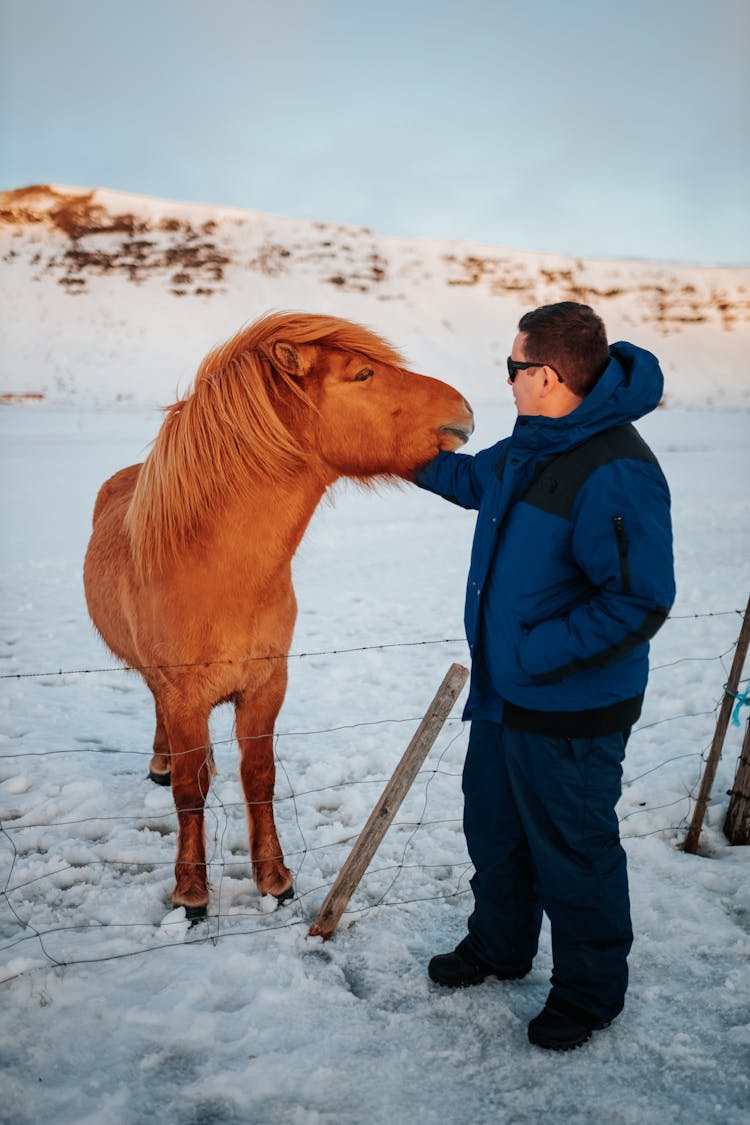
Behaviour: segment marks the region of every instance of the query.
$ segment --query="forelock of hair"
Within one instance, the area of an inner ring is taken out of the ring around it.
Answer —
[[[258,350],[266,349],[277,340],[300,346],[309,344],[359,353],[374,362],[402,369],[404,365],[404,357],[382,338],[363,326],[337,317],[309,314],[284,312],[268,314],[240,331],[230,340],[209,354],[198,369],[196,384],[206,374],[225,365],[237,356]]]

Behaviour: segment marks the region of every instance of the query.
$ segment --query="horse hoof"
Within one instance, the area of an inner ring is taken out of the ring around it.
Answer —
[[[190,928],[207,918],[207,905],[201,906],[184,906],[186,918],[190,924]]]
[[[275,896],[279,905],[282,906],[294,898],[294,887],[292,885],[280,894]]]
[[[171,773],[157,773],[153,770],[149,770],[148,778],[157,784],[163,786],[171,786]]]

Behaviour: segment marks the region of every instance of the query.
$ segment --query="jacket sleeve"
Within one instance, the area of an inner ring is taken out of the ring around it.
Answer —
[[[556,683],[580,671],[613,665],[652,637],[665,621],[675,596],[669,490],[658,465],[620,460],[600,468],[586,483],[575,505],[571,545],[574,561],[590,584],[591,594],[564,614],[534,624],[525,631],[518,654],[522,668],[539,682]]]
[[[434,459],[417,472],[415,481],[420,487],[437,494],[454,503],[469,510],[478,510],[488,481],[498,460],[506,440],[473,456],[445,451],[440,452]]]

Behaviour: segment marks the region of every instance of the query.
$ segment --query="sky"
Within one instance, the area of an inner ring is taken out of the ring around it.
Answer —
[[[0,191],[39,182],[98,187],[366,226],[382,235],[465,239],[587,257],[646,258],[710,264],[750,263],[750,4],[745,0],[383,0],[376,5],[356,0],[94,0],[0,0]]]

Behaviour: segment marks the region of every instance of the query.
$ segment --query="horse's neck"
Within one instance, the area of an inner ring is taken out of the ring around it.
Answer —
[[[229,497],[211,522],[209,547],[215,559],[222,559],[225,565],[236,566],[252,574],[256,582],[261,584],[282,569],[288,567],[315,510],[326,489],[326,483],[310,474],[301,474],[288,482],[263,482],[246,497]]]

